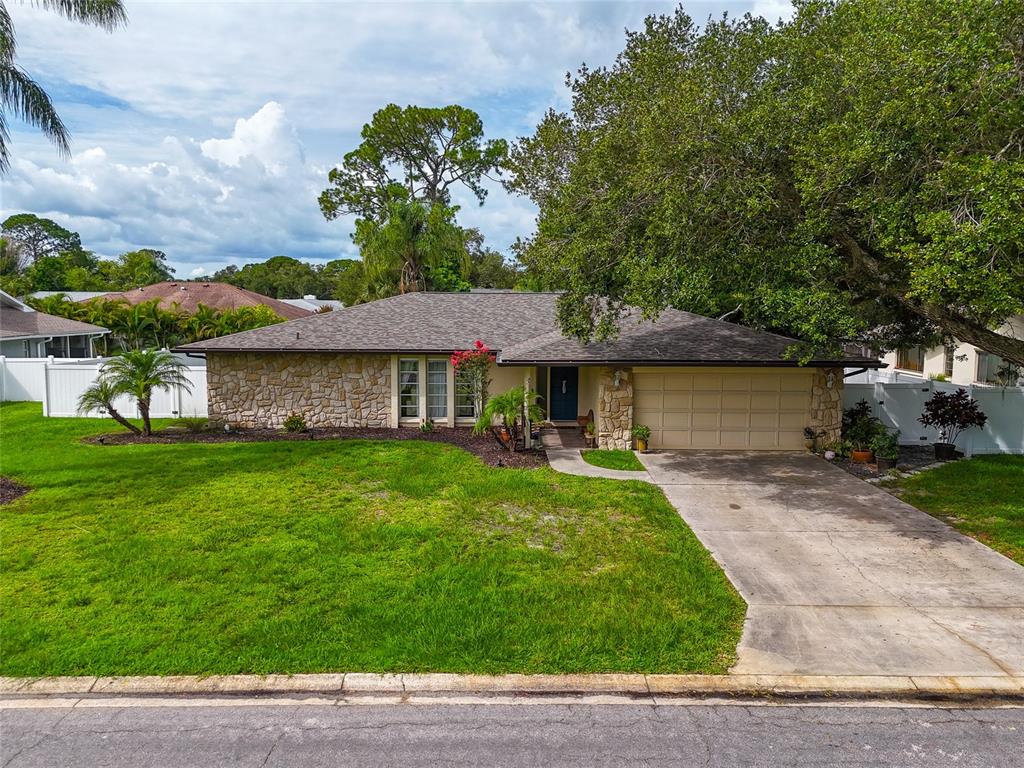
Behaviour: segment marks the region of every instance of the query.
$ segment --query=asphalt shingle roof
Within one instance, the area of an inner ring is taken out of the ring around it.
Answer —
[[[242,307],[264,305],[286,320],[308,317],[313,311],[226,283],[208,282],[167,281],[121,292],[115,292],[102,295],[103,299],[124,301],[134,305],[157,298],[162,309],[171,310],[175,304],[185,313],[194,314],[200,305],[219,310],[236,309]]]
[[[557,328],[556,311],[557,293],[435,293],[421,292],[397,296],[254,330],[185,345],[179,349],[192,352],[243,351],[303,351],[445,353],[468,348],[478,339],[499,353],[498,364],[604,363],[722,365],[793,365],[797,362],[784,356],[793,339],[677,310],[666,310],[653,322],[632,313],[623,319],[617,339],[586,344],[563,336]],[[831,358],[812,362],[878,366],[876,359],[853,356],[839,361]]]
[[[2,306],[0,310],[0,338],[5,339],[107,333],[108,329],[98,326],[36,311],[28,312]]]

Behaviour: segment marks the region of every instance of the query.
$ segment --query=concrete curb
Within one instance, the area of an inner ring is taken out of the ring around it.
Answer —
[[[298,694],[515,694],[520,695],[585,694],[616,694],[635,697],[668,696],[769,696],[933,699],[938,698],[992,698],[1024,700],[1024,677],[816,676],[790,675],[662,675],[652,674],[510,675],[330,673],[326,674],[175,676],[0,678],[0,695],[21,697],[31,695],[117,695]]]

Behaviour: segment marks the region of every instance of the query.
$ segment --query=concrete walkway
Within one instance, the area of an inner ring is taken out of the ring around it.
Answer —
[[[1024,568],[890,495],[808,454],[676,451],[640,455],[651,476],[723,568],[749,606],[734,674],[982,676],[991,677],[1024,676]]]
[[[582,476],[624,480],[638,480],[652,482],[648,471],[626,471],[603,468],[588,463],[582,458],[583,440],[577,428],[558,428],[546,427],[541,432],[541,441],[551,467],[560,472]]]

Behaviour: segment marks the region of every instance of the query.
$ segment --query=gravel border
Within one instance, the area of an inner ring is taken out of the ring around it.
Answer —
[[[520,468],[536,468],[548,465],[544,451],[526,451],[510,452],[501,447],[493,437],[474,435],[468,427],[437,427],[430,433],[411,428],[362,428],[320,427],[301,432],[288,432],[270,429],[234,429],[228,432],[210,430],[199,432],[178,428],[159,430],[149,437],[122,432],[85,437],[83,442],[105,445],[141,445],[154,444],[267,442],[356,439],[376,440],[416,440],[453,445],[473,454],[491,467]]]

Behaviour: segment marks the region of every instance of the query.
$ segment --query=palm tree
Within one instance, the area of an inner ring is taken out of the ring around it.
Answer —
[[[106,380],[114,387],[116,392],[131,395],[136,399],[143,424],[143,434],[147,436],[151,435],[150,406],[154,389],[179,386],[191,392],[191,383],[186,374],[186,366],[181,363],[168,351],[153,349],[138,349],[125,351],[113,357],[104,364],[100,374],[101,381]]]
[[[130,422],[118,412],[114,405],[114,400],[123,393],[112,380],[101,375],[99,379],[82,393],[78,400],[77,407],[79,414],[86,414],[93,411],[100,411],[108,414],[117,422],[135,434],[140,434],[140,429]]]
[[[6,172],[10,165],[9,145],[10,135],[5,114],[9,113],[39,128],[55,145],[63,157],[70,156],[70,136],[48,95],[31,77],[15,63],[16,40],[12,20],[4,2],[0,2],[0,173]],[[32,5],[55,12],[69,20],[100,27],[109,32],[127,22],[127,16],[121,0],[32,0]]]
[[[364,219],[356,224],[355,242],[360,246],[370,292],[378,298],[428,289],[428,272],[453,259],[462,275],[469,275],[470,263],[463,230],[453,222],[453,210],[440,204],[429,205],[419,201],[396,201],[389,204],[387,218],[382,222]]]
[[[508,431],[509,443],[499,440],[503,446],[513,451],[517,449],[520,428],[523,424],[524,416],[532,422],[542,421],[544,414],[538,403],[539,396],[532,391],[527,394],[523,386],[517,386],[488,400],[474,427],[474,433],[481,434],[491,428],[496,420]]]

